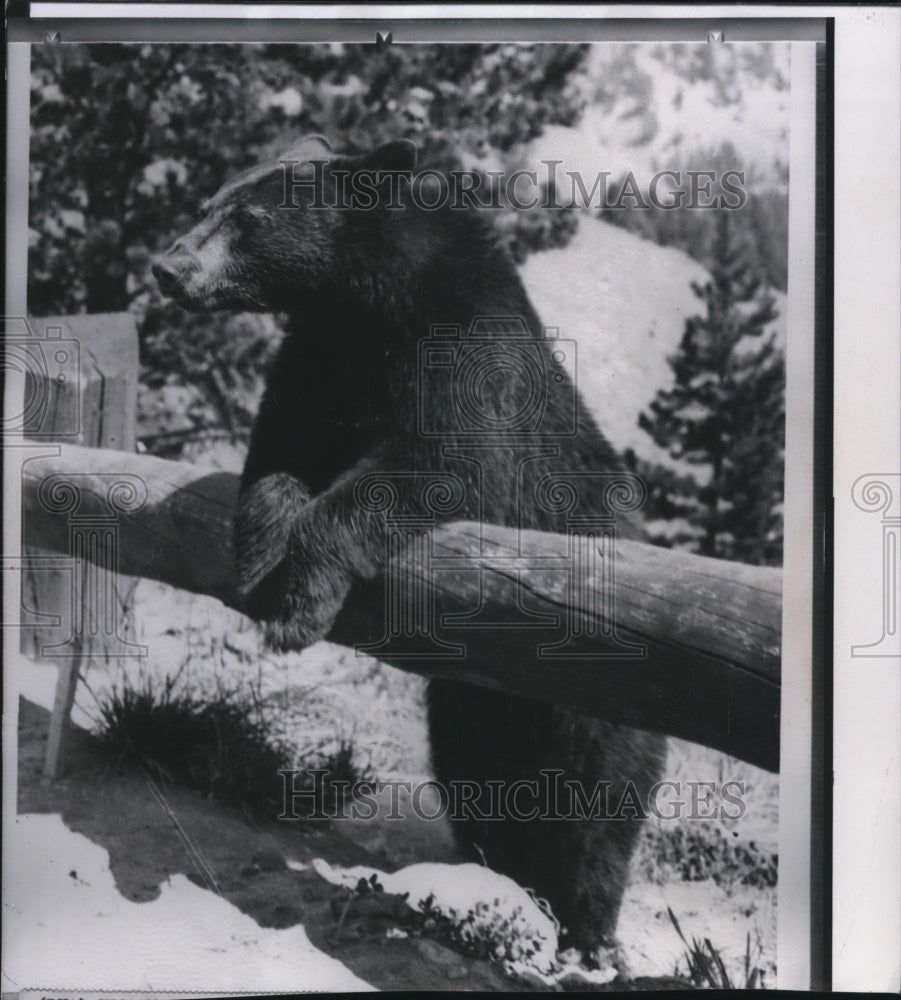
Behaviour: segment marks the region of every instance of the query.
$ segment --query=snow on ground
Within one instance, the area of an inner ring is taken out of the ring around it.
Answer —
[[[672,909],[687,940],[710,938],[735,986],[744,986],[746,950],[750,953],[751,969],[759,965],[765,976],[764,986],[774,987],[776,974],[776,891],[733,890],[732,896],[711,880],[692,882],[674,881],[661,885],[642,883],[629,885],[624,897],[616,934],[626,945],[626,955],[632,974],[637,977],[666,975],[677,971],[686,976],[685,946],[671,922],[666,908]]]
[[[427,776],[430,771],[424,701],[425,678],[388,667],[342,646],[321,642],[299,653],[276,654],[264,648],[260,631],[248,619],[209,596],[190,594],[151,580],[139,580],[134,592],[135,636],[149,650],[146,657],[108,661],[100,659],[85,661],[71,716],[75,724],[93,732],[99,716],[98,705],[114,688],[126,685],[139,688],[148,682],[158,688],[167,677],[179,677],[178,688],[208,698],[223,690],[246,697],[252,690],[264,703],[272,737],[282,739],[294,750],[296,766],[307,766],[316,755],[334,752],[344,741],[355,746],[357,766],[383,778]],[[10,658],[8,669],[16,669],[16,691],[48,712],[52,708],[58,671],[55,660],[35,661],[23,656]]]
[[[7,829],[10,842],[3,847],[16,862],[5,870],[3,935],[3,991],[36,988],[94,989],[99,982],[112,991],[143,990],[201,991],[212,993],[337,990],[354,991],[373,989],[344,966],[313,947],[301,925],[282,930],[265,929],[222,898],[177,875],[162,884],[160,896],[152,902],[136,903],[122,897],[110,872],[108,852],[66,827],[58,814],[23,814]]]
[[[367,866],[356,866],[346,869],[334,868],[321,858],[313,862],[314,869],[331,884],[354,888],[361,879],[368,880],[374,874],[386,892],[398,895],[408,894],[408,905],[417,912],[430,896],[436,910],[453,919],[464,918],[471,912],[479,914],[473,920],[472,931],[485,933],[502,922],[516,931],[517,941],[539,943],[536,952],[530,958],[506,963],[511,970],[524,969],[543,975],[551,974],[556,966],[557,944],[557,929],[554,923],[539,907],[528,893],[509,877],[474,863],[451,864],[435,863],[421,863],[410,865],[394,873],[386,873]],[[480,904],[486,908],[482,913],[478,909]]]
[[[564,981],[600,984],[610,982],[618,973],[612,964],[587,970],[574,950],[558,954],[558,925],[537,903],[533,896],[508,877],[478,864],[416,863],[390,874],[367,866],[337,868],[318,858],[311,865],[330,884],[353,888],[362,880],[367,882],[374,874],[385,893],[408,896],[407,905],[417,912],[429,901],[433,912],[447,916],[468,940],[494,940],[494,956],[509,974],[532,981],[536,978],[548,986]]]

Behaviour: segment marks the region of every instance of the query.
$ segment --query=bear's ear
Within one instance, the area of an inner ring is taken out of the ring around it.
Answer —
[[[312,159],[332,151],[331,145],[325,137],[317,134],[313,134],[302,138],[289,149],[280,155],[279,159],[295,159],[303,161]]]
[[[312,134],[303,138],[302,143],[307,144],[317,144],[323,147],[328,151],[332,151],[333,147],[327,138],[320,134]]]
[[[380,146],[362,157],[361,165],[367,168],[385,171],[412,171],[416,166],[417,150],[415,144],[409,140],[404,139],[390,142]]]

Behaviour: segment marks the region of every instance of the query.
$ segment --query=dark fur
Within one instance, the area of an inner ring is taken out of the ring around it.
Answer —
[[[229,193],[199,228],[178,242],[158,266],[162,285],[190,308],[258,308],[289,313],[288,333],[272,370],[254,429],[244,474],[235,537],[243,596],[274,648],[300,648],[326,635],[355,577],[375,577],[383,561],[384,525],[379,517],[361,512],[352,493],[361,474],[375,470],[453,471],[468,484],[464,506],[453,512],[453,519],[478,519],[481,505],[488,522],[514,526],[520,521],[513,487],[517,458],[499,437],[483,455],[481,492],[471,464],[443,457],[440,442],[417,434],[417,345],[434,323],[459,324],[465,332],[476,315],[521,316],[536,339],[542,329],[513,265],[485,219],[470,211],[384,210],[361,212],[280,208],[283,178],[277,173]],[[658,736],[586,718],[554,707],[443,680],[432,680],[427,691],[433,758],[439,780],[514,780],[535,775],[540,768],[562,768],[567,779],[583,779],[589,792],[597,781],[613,781],[612,802],[627,778],[643,793],[659,776],[664,741]],[[470,858],[483,851],[487,862],[547,898],[570,933],[569,943],[590,950],[612,940],[638,824],[627,820],[549,821],[456,823],[459,845]],[[530,485],[550,470],[616,470],[615,454],[580,403],[578,435],[560,440],[561,456],[537,459],[528,465]],[[191,259],[216,225],[229,240],[228,268],[214,289],[200,286]],[[356,161],[315,150],[305,155],[330,159],[330,168],[412,164],[412,150],[406,144],[392,144]],[[571,410],[572,388],[552,385],[544,426],[562,426]],[[521,526],[552,531],[566,530],[562,521],[527,498]],[[452,400],[438,391],[428,398],[438,414],[450,412]],[[512,385],[494,385],[499,413]],[[401,494],[401,505],[417,510],[412,497]]]

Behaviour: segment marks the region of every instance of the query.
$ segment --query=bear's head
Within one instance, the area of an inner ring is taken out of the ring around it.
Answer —
[[[153,263],[152,270],[162,292],[190,310],[228,309],[290,312],[307,294],[335,288],[338,276],[351,270],[352,255],[366,252],[367,230],[361,225],[360,216],[378,217],[396,195],[397,184],[386,188],[384,178],[411,174],[416,162],[416,147],[405,139],[388,143],[355,158],[335,155],[324,138],[312,135],[284,154],[246,170],[229,181],[201,207],[203,218]],[[362,214],[358,196],[350,203],[346,197],[348,177],[357,193],[363,191]]]

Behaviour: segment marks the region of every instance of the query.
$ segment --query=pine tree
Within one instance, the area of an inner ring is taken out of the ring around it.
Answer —
[[[681,506],[698,535],[694,547],[702,554],[758,564],[781,562],[784,428],[784,361],[773,334],[764,333],[777,314],[773,300],[749,262],[749,255],[735,236],[729,211],[718,215],[711,280],[702,286],[692,282],[693,291],[705,306],[704,313],[687,319],[678,353],[669,360],[674,376],[674,386],[658,391],[647,412],[640,415],[639,424],[672,458],[704,470],[707,478],[697,477],[697,491],[682,487]]]

